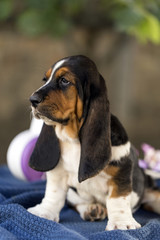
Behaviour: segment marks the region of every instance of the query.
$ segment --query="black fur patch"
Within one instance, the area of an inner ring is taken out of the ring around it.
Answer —
[[[79,135],[81,146],[81,155],[79,171],[79,178],[78,176],[80,182],[97,174],[105,167],[107,163],[110,158],[111,151],[110,134],[110,119],[109,102],[107,98],[107,91],[105,85],[104,79],[99,75],[98,76],[99,79],[94,79],[97,74],[90,79],[95,81],[96,85],[92,82],[88,86],[90,94],[88,95],[89,99],[84,105],[84,108],[87,109],[85,118],[84,123],[80,131]],[[84,92],[87,90],[86,88]]]
[[[117,161],[111,161],[109,165],[110,166],[114,166],[118,168],[118,172],[117,173],[113,178],[113,180],[118,187],[117,190],[117,194],[119,195],[123,195],[123,193],[128,192],[128,193],[132,191],[132,161],[128,157],[124,157]]]
[[[44,172],[52,169],[58,164],[60,156],[60,151],[59,142],[55,134],[55,131],[53,127],[52,126],[48,126],[44,124],[37,142],[33,152],[30,158],[29,165],[34,169],[38,171],[42,171]]]
[[[112,114],[111,115],[111,140],[112,146],[118,146],[124,144],[128,142],[128,136],[124,128],[120,122],[117,117]]]

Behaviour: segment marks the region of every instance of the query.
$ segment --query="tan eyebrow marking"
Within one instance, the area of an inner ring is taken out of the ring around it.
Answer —
[[[69,71],[69,69],[65,67],[61,67],[63,68],[58,69],[55,75],[56,77],[60,77],[66,73],[70,72]]]
[[[52,72],[52,68],[50,68],[45,74],[46,78],[49,79],[49,77],[50,77]]]
[[[71,70],[66,67],[61,67],[63,68],[58,69],[55,75],[57,79],[58,78],[62,76],[63,76],[64,74],[67,79],[69,81],[74,84],[75,84],[75,78],[74,74],[70,71]]]

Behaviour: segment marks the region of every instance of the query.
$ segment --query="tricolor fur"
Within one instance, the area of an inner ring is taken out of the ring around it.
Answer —
[[[59,222],[59,214],[67,197],[68,201],[80,214],[83,219],[92,221],[108,217],[107,230],[118,229],[133,229],[141,227],[132,216],[132,212],[138,208],[141,202],[147,202],[149,197],[148,208],[152,208],[156,212],[160,213],[158,206],[160,203],[160,194],[159,190],[153,190],[152,182],[143,172],[138,166],[138,159],[134,148],[129,141],[127,134],[121,123],[114,115],[110,114],[108,97],[105,82],[103,78],[99,73],[94,63],[88,58],[84,56],[73,56],[62,59],[52,66],[46,73],[44,77],[45,84],[31,95],[32,110],[35,117],[43,119],[44,123],[42,130],[30,160],[30,166],[38,171],[47,171],[47,182],[45,195],[42,202],[29,210],[33,214]]]

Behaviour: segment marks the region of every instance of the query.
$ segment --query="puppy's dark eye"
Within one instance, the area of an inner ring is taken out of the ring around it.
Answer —
[[[60,77],[59,84],[65,87],[66,86],[70,84],[70,82],[63,77],[61,79]]]

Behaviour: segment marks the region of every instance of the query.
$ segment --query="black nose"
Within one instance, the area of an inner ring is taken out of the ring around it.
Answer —
[[[35,93],[32,95],[31,94],[30,100],[32,104],[33,107],[37,107],[40,102],[42,102],[42,96],[39,95],[41,94]]]

